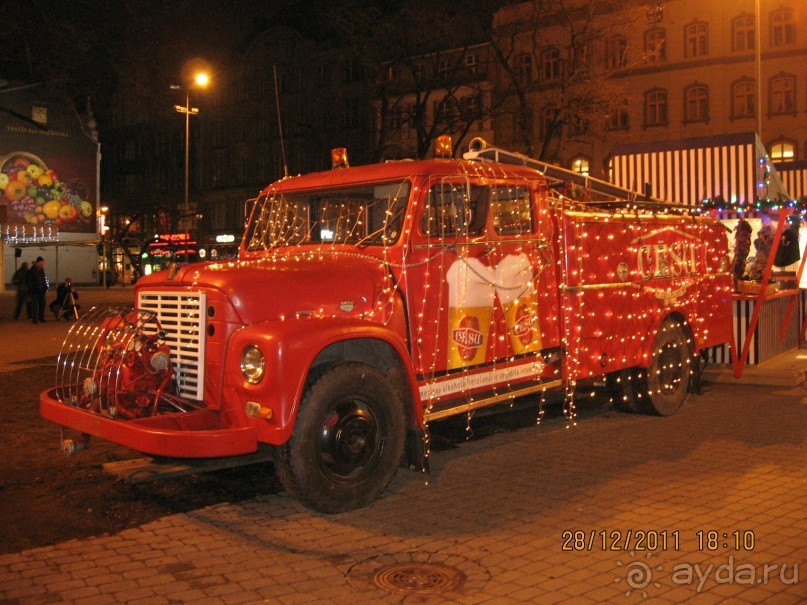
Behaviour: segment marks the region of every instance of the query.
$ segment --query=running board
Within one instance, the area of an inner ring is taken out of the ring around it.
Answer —
[[[428,406],[424,413],[424,423],[474,411],[481,408],[494,405],[528,395],[549,390],[562,385],[564,381],[558,380],[537,384],[525,388],[509,391],[508,393],[495,395],[472,401],[465,399],[455,405],[450,405],[459,400],[455,400],[443,402],[449,406],[444,408],[440,404],[440,409],[435,410],[433,405],[431,412]]]
[[[103,463],[103,471],[131,484],[139,484],[157,480],[234,468],[254,464],[272,462],[271,448],[260,448],[258,452],[250,454],[217,458],[195,459],[174,459],[146,457],[113,462]]]

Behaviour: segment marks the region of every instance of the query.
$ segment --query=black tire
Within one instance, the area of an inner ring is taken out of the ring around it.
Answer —
[[[335,366],[314,381],[303,397],[291,440],[275,449],[275,467],[280,480],[286,490],[310,508],[326,513],[337,513],[361,507],[374,500],[390,483],[400,464],[405,443],[406,427],[402,403],[394,388],[380,370],[364,364],[351,362]]]
[[[644,412],[667,417],[678,411],[688,397],[693,373],[693,358],[692,347],[688,341],[685,331],[678,321],[668,318],[662,324],[655,338],[650,364],[646,371],[642,371],[637,383],[636,399]]]

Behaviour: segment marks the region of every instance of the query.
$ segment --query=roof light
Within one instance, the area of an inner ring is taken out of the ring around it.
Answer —
[[[451,136],[447,135],[440,135],[435,140],[435,146],[434,155],[438,158],[451,158],[453,154],[453,145]]]
[[[335,148],[331,150],[332,169],[343,168],[349,167],[349,165],[346,148],[342,147],[343,148]]]

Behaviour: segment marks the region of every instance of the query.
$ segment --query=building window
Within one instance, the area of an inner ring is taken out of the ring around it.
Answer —
[[[400,81],[402,77],[402,69],[400,66],[389,64],[386,69],[386,76],[388,81]]]
[[[668,116],[667,91],[663,89],[654,89],[645,93],[644,98],[644,127],[665,126],[668,124]]]
[[[590,130],[590,122],[587,118],[577,115],[579,116],[573,116],[567,123],[567,132],[570,137],[575,137],[584,136],[588,134]]]
[[[701,57],[708,54],[708,23],[699,21],[688,24],[685,28],[685,56],[689,58],[696,57]]]
[[[620,69],[627,66],[627,39],[621,35],[614,35],[606,40],[605,51],[605,59],[606,67],[610,69]]]
[[[385,116],[387,132],[391,134],[397,133],[401,130],[403,123],[403,110],[399,105],[388,109]]]
[[[541,113],[540,132],[542,139],[550,139],[555,133],[557,127],[558,109],[556,105],[549,105],[543,109]]]
[[[478,72],[479,60],[479,54],[469,54],[465,56],[465,66],[470,74],[475,74]]]
[[[792,161],[796,159],[795,153],[796,145],[794,142],[783,139],[772,142],[769,146],[769,150],[770,159],[774,162],[779,162]]]
[[[733,119],[754,117],[756,114],[756,90],[755,81],[748,79],[742,79],[732,84],[731,111],[731,116]]]
[[[608,131],[625,131],[630,129],[630,119],[627,101],[624,101],[621,106],[612,106],[606,115],[605,129]]]
[[[755,24],[753,15],[742,15],[732,20],[732,50],[736,52],[752,51],[755,47]]]
[[[587,176],[590,174],[590,160],[584,156],[578,156],[572,160],[571,167],[572,171]]]
[[[480,95],[472,95],[460,99],[460,107],[462,114],[463,121],[469,124],[475,123],[473,126],[479,130],[483,130],[482,111],[482,107]]]
[[[794,76],[780,74],[770,80],[770,115],[792,114],[796,114],[796,81]]]
[[[572,56],[574,69],[577,70],[589,67],[591,64],[592,52],[590,43],[583,38],[576,40],[573,46],[573,54]]]
[[[771,20],[770,45],[774,47],[795,44],[795,24],[792,9],[786,8],[782,8],[771,13]]]
[[[685,102],[685,123],[703,122],[707,122],[709,118],[709,102],[708,89],[705,85],[699,84],[694,84],[687,87],[684,92]]]
[[[606,157],[603,163],[604,172],[608,182],[613,183],[614,181],[614,160],[613,155],[609,154]]]
[[[555,81],[561,79],[563,72],[563,66],[560,49],[556,47],[550,47],[543,50],[541,54],[541,72],[543,81]]]
[[[343,71],[344,82],[353,82],[361,80],[363,76],[361,67],[361,63],[352,56],[345,58],[343,65]]]
[[[653,28],[644,32],[644,57],[647,62],[653,63],[666,61],[666,30],[662,28]]]
[[[516,79],[523,84],[531,84],[533,77],[532,56],[527,53],[522,53],[516,57],[515,64],[515,71]]]
[[[362,106],[359,98],[346,98],[343,103],[343,107],[342,126],[349,129],[356,128],[361,126],[361,118],[362,114],[361,110]]]
[[[452,63],[449,57],[440,57],[438,63],[438,74],[441,76],[447,76],[450,72],[452,67]]]

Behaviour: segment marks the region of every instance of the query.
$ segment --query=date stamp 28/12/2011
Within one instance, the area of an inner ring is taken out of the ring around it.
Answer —
[[[647,529],[603,530],[584,530],[566,530],[562,532],[561,551],[576,552],[606,551],[617,552],[644,551],[652,552],[659,551],[681,551],[691,539],[691,546],[698,551],[717,552],[725,551],[744,552],[752,552],[756,545],[756,536],[754,530],[740,529],[725,531],[713,529],[703,529],[693,532],[683,532],[679,530],[651,530]]]

